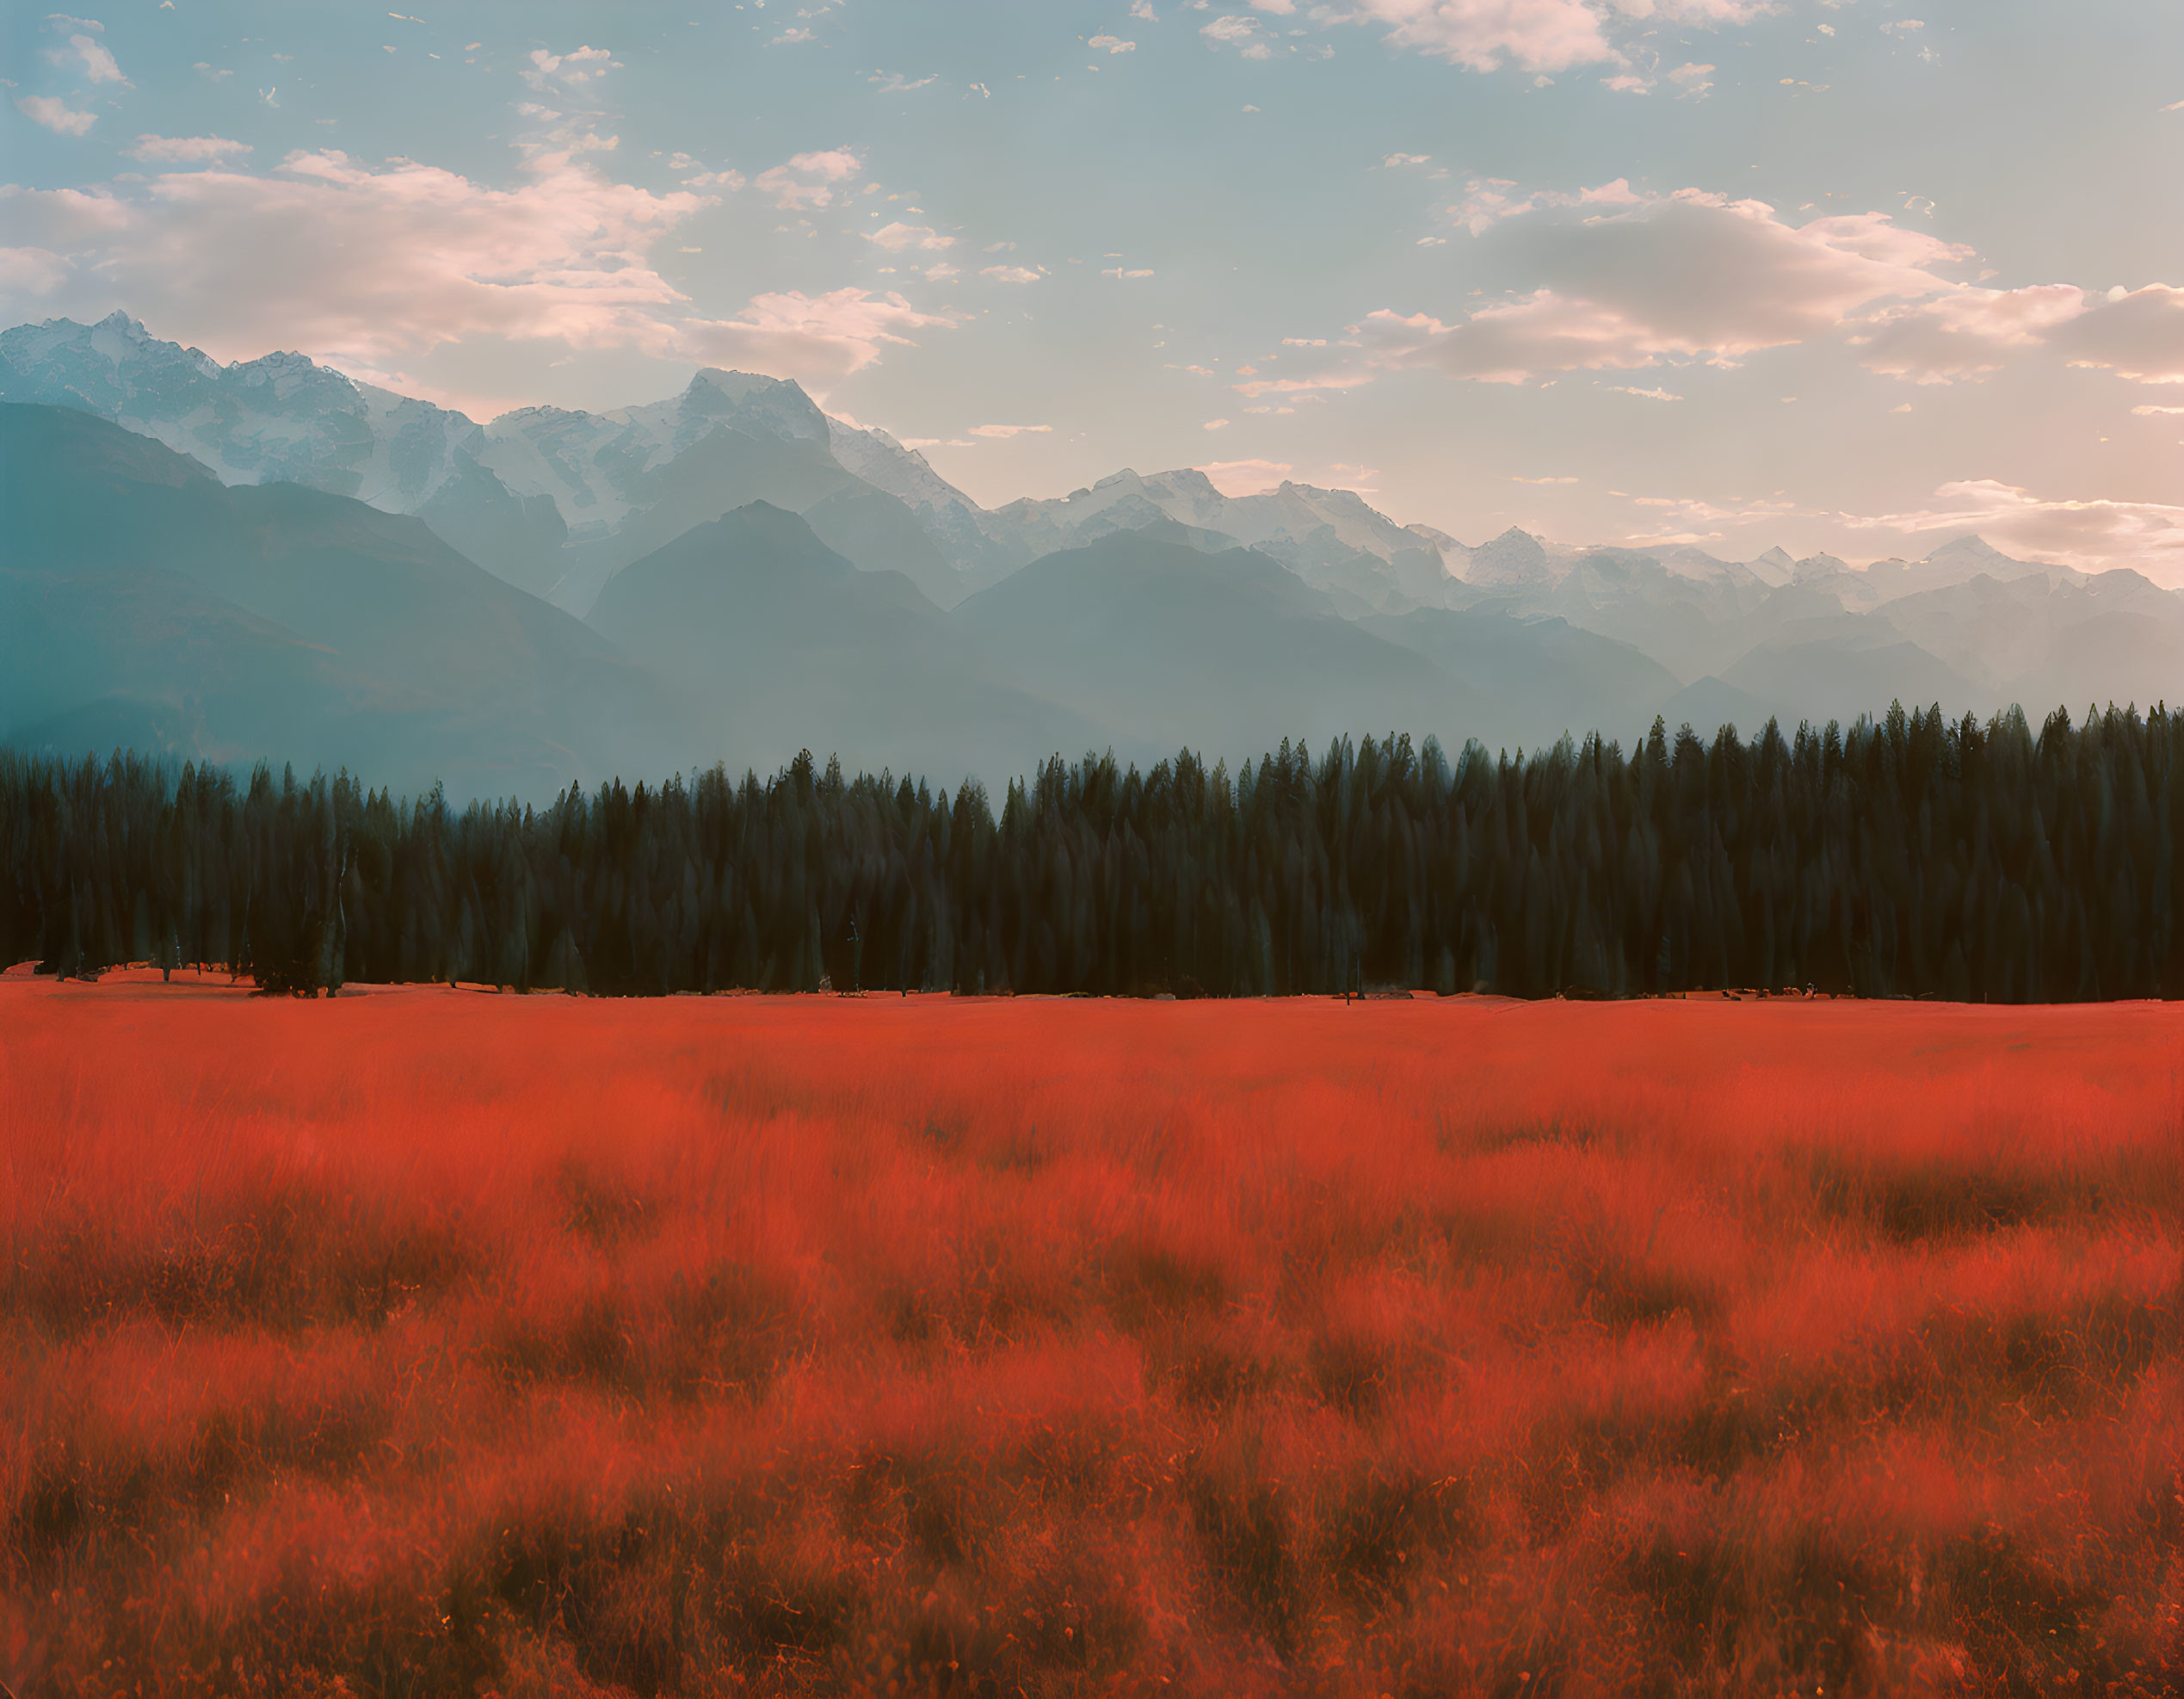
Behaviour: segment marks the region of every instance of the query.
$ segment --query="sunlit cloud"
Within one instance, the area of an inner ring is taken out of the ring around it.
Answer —
[[[16,108],[34,122],[56,133],[82,137],[96,123],[96,114],[69,108],[62,99],[39,96],[20,97],[15,102]]]

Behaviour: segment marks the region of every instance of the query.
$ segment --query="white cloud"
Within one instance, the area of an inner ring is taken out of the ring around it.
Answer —
[[[813,297],[794,292],[761,294],[732,319],[688,321],[677,330],[675,346],[682,357],[801,380],[823,392],[825,384],[873,363],[887,345],[910,345],[910,330],[953,327],[953,318],[917,311],[898,293],[879,294],[847,287]]]
[[[1382,367],[1425,366],[1461,378],[1515,383],[1551,370],[1644,368],[1674,356],[1727,361],[1761,349],[1800,342],[1837,327],[1859,309],[1949,293],[1959,286],[1932,268],[1962,263],[1970,250],[1894,226],[1885,214],[1841,215],[1789,226],[1767,204],[1689,188],[1669,195],[1638,195],[1619,182],[1576,195],[1538,195],[1459,208],[1502,265],[1539,280],[1531,291],[1490,304],[1451,324],[1422,313],[1373,312],[1354,331],[1367,364]]]
[[[95,34],[103,34],[104,26],[100,21],[58,13],[46,15],[45,22],[58,29],[89,32]]]
[[[71,109],[59,98],[28,95],[15,102],[20,111],[36,123],[57,133],[77,136],[84,135],[96,122],[96,114]]]
[[[1397,152],[1385,155],[1381,162],[1383,167],[1388,169],[1398,169],[1423,166],[1430,163],[1430,155]]]
[[[898,71],[872,75],[867,81],[884,94],[911,91],[929,86],[938,80],[936,74],[913,80],[907,79]]]
[[[829,150],[807,152],[792,156],[788,165],[794,170],[829,182],[841,182],[857,175],[862,169],[862,158],[852,149],[843,147]]]
[[[1241,15],[1225,15],[1212,20],[1200,28],[1200,34],[1213,45],[1254,46],[1263,49],[1267,44],[1256,39],[1260,26],[1256,19]]]
[[[909,250],[938,250],[953,245],[955,238],[938,232],[930,226],[912,226],[896,220],[867,234],[867,239],[891,254]]]
[[[1027,434],[1050,434],[1053,428],[1047,424],[980,424],[971,428],[970,435],[975,437],[992,439],[1008,439]]]
[[[996,265],[981,269],[980,275],[1001,282],[1015,284],[1027,284],[1039,281],[1044,273],[1039,270],[1021,266],[1007,266]]]
[[[1133,18],[1150,22],[1157,22],[1157,16],[1148,0],[1133,0],[1130,9],[1130,15]]]
[[[1611,392],[1626,394],[1643,398],[1665,402],[1680,402],[1686,398],[1681,394],[1657,387],[1639,387],[1626,386],[1610,386]]]
[[[1603,32],[1601,15],[1582,0],[1359,0],[1336,15],[1341,22],[1382,27],[1385,41],[1392,47],[1418,52],[1473,71],[1491,71],[1508,63],[1533,71],[1559,71],[1612,59],[1614,52]]]
[[[2071,365],[2109,369],[2127,379],[2146,383],[2184,383],[2184,289],[2156,283],[2134,291],[2113,291],[2088,305],[2087,311],[2059,329],[2051,339]]]
[[[1271,489],[1287,479],[1294,469],[1292,464],[1274,462],[1261,458],[1201,464],[1196,467],[1224,496],[1235,497],[1260,493]]]
[[[1976,378],[1998,369],[2020,350],[2045,345],[2073,366],[2111,370],[2129,380],[2161,384],[2184,382],[2184,290],[2156,283],[2135,291],[2113,290],[2104,298],[2063,283],[2001,291],[1976,287],[1961,288],[1928,303],[1884,312],[1872,330],[1852,339],[1865,350],[1861,362],[1874,370],[1926,384]]]
[[[1718,67],[1711,63],[1687,63],[1668,72],[1668,79],[1677,85],[1684,97],[1702,98],[1713,86],[1713,76]]]
[[[807,28],[799,26],[791,28],[772,39],[771,45],[780,45],[808,43],[815,39],[813,32]]]
[[[138,136],[135,146],[126,151],[129,158],[146,162],[188,164],[195,163],[212,164],[220,162],[231,154],[252,152],[252,145],[215,136],[170,138],[147,133]]]
[[[1216,431],[1228,428],[1232,421],[1224,417],[1206,421],[1201,428],[1208,432]]]
[[[2106,499],[2078,500],[2039,497],[2027,489],[1990,479],[1946,483],[1934,491],[1940,504],[1931,509],[1872,516],[1842,516],[1842,522],[1855,529],[1894,530],[1909,535],[1975,531],[2006,553],[2057,560],[2092,570],[2118,565],[2184,566],[2184,506]]]
[[[691,358],[725,342],[780,352],[782,367],[805,355],[820,375],[867,363],[887,336],[931,319],[888,300],[871,306],[855,289],[816,299],[762,296],[735,320],[701,322],[649,260],[649,249],[706,203],[687,191],[655,195],[577,164],[540,174],[513,188],[491,188],[447,170],[399,159],[378,170],[327,151],[291,154],[277,171],[262,176],[220,168],[165,174],[126,194],[0,189],[0,241],[64,256],[74,269],[62,305],[79,316],[119,306],[178,326],[189,339],[228,357],[293,347],[347,367],[380,370],[441,345],[469,340],[552,341],[572,348],[630,348],[663,357]]]
[[[122,73],[111,51],[90,34],[78,33],[69,36],[69,41],[82,60],[88,80],[93,83],[110,82],[126,86],[133,86]]]
[[[534,89],[546,92],[556,83],[569,90],[580,90],[603,76],[608,70],[621,68],[608,49],[583,46],[567,53],[558,56],[540,48],[529,54],[530,68],[520,71],[523,80]]]
[[[2065,284],[2005,290],[1965,287],[1932,301],[1885,312],[1873,329],[1850,340],[1863,349],[1861,363],[1875,372],[1928,384],[1975,379],[2000,368],[2014,351],[2039,343],[2047,331],[2082,312],[2083,292]]]
[[[75,269],[66,258],[45,248],[26,247],[0,248],[0,299],[25,301],[40,300],[62,287],[72,275]]]
[[[0,186],[0,237],[65,253],[96,247],[129,228],[135,215],[130,205],[109,191],[74,189],[38,190],[7,183]]]
[[[776,207],[785,210],[825,207],[833,202],[836,186],[857,175],[862,169],[862,158],[852,149],[844,147],[793,155],[787,164],[768,169],[752,180],[753,186],[770,197]]]
[[[1340,24],[1377,29],[1388,47],[1431,56],[1471,71],[1490,71],[1508,66],[1540,76],[1598,64],[1617,66],[1625,73],[1606,79],[1611,88],[1643,93],[1645,79],[1629,73],[1630,61],[1616,45],[1619,37],[1645,34],[1662,24],[1708,27],[1744,23],[1781,9],[1774,0],[1333,0],[1310,8],[1310,19],[1324,28]],[[1293,0],[1249,0],[1254,10],[1289,15],[1298,10]],[[1687,92],[1703,92],[1707,84],[1689,85],[1701,72],[1680,85]]]
[[[1095,34],[1087,44],[1091,49],[1107,52],[1110,56],[1134,52],[1138,45],[1132,40],[1121,39],[1110,34]]]

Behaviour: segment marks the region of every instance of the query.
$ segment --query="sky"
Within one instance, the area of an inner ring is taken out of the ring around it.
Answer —
[[[835,414],[891,430],[982,503],[1064,494],[1118,470],[1199,466],[1231,494],[1296,481],[1359,490],[1386,513],[1476,542],[1514,525],[1564,541],[1910,557],[1970,530],[2017,554],[2184,578],[2184,9],[2159,0],[858,0],[374,6],[277,0],[133,0],[81,16],[12,6],[0,22],[0,322],[126,312],[225,361],[288,349],[481,417],[534,402],[603,410],[670,395],[706,364],[798,379]]]

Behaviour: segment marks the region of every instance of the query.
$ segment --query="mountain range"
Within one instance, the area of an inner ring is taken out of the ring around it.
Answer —
[[[1476,546],[1386,517],[1354,492],[1299,484],[1229,497],[1199,471],[1121,472],[1064,497],[983,508],[889,435],[830,417],[794,382],[706,368],[675,398],[605,414],[533,406],[481,423],[287,353],[226,366],[116,314],[92,326],[60,319],[0,332],[0,738],[34,748],[151,747],[212,758],[346,764],[380,782],[527,796],[613,771],[658,774],[700,761],[768,768],[806,745],[855,766],[999,782],[1046,756],[1105,748],[1143,762],[1190,746],[1234,759],[1279,742],[1393,727],[1509,748],[1597,729],[1627,744],[1659,716],[1700,729],[1852,718],[1900,700],[1963,712],[2165,700],[2184,660],[2184,599],[2126,568],[2095,574],[2006,557],[1973,536],[1860,569],[1829,556],[1722,560],[1696,549],[1572,548],[1514,530]]]

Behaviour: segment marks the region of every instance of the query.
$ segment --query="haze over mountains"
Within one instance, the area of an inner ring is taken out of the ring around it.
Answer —
[[[285,353],[225,367],[117,314],[90,327],[60,319],[1,335],[0,738],[71,752],[124,742],[208,758],[345,763],[378,782],[529,795],[612,773],[657,775],[702,761],[768,769],[805,745],[856,766],[1000,783],[1050,754],[1107,748],[1141,763],[1188,745],[1234,759],[1290,738],[1398,729],[1513,748],[1596,729],[1628,744],[1659,715],[1700,728],[1854,717],[1900,699],[1962,713],[2166,699],[2184,661],[2184,599],[2127,569],[2095,575],[2006,558],[1973,537],[1860,571],[1828,556],[1722,561],[1695,549],[1575,549],[1512,531],[1474,547],[1379,514],[1355,493],[1297,485],[1231,498],[1197,472],[1120,473],[1064,497],[983,509],[888,435],[829,418],[796,384],[709,368],[677,397],[608,414],[529,407],[484,423]]]

